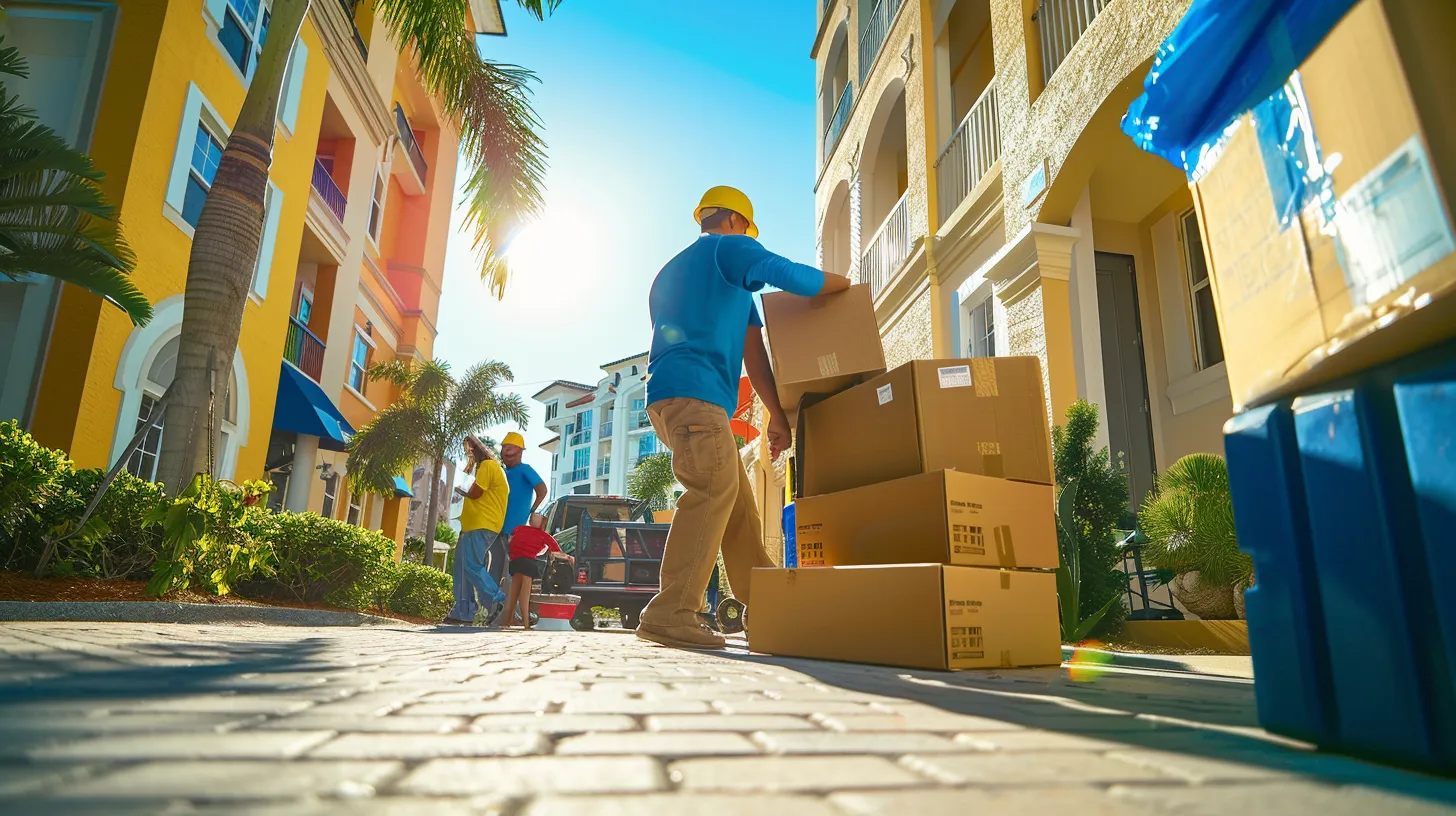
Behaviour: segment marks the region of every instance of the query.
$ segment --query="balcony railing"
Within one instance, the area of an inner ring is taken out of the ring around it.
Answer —
[[[324,203],[342,225],[344,218],[347,200],[345,195],[339,188],[322,162],[316,157],[312,178],[312,187],[320,196]]]
[[[859,42],[859,85],[863,88],[888,35],[889,30],[904,0],[880,0],[863,23],[863,30]]]
[[[586,481],[591,478],[591,469],[589,466],[576,469],[568,472],[564,481],[567,483],[573,483]]]
[[[395,115],[398,134],[412,165],[417,173],[420,181],[423,185],[426,178],[427,164],[413,132],[409,121],[400,105],[396,102],[395,109]]]
[[[290,316],[285,342],[284,359],[317,382],[321,380],[321,372],[325,349],[325,344],[302,323],[297,318]]]
[[[1040,37],[1043,83],[1048,82],[1081,36],[1110,0],[1043,0],[1035,15],[1040,33]]]
[[[361,35],[354,20],[357,0],[339,0],[342,6],[350,23],[353,39],[362,59],[367,63],[368,55],[368,47]]]
[[[592,430],[586,429],[572,434],[569,445],[575,446],[590,443],[592,439]]]
[[[598,429],[599,439],[608,440],[612,438],[614,427],[614,422],[609,421],[602,424]]]
[[[651,427],[651,422],[646,410],[639,410],[634,412],[632,423],[632,430],[634,430]]]
[[[959,125],[950,142],[937,160],[936,167],[940,218],[945,220],[977,185],[998,159],[1001,145],[996,91],[993,79]]]
[[[597,464],[597,476],[600,477],[608,476],[610,472],[610,457],[605,457]]]
[[[898,201],[870,241],[861,261],[862,279],[868,280],[871,286],[872,297],[877,297],[910,254],[909,210],[906,204],[908,197],[908,190]]]
[[[846,83],[837,103],[836,107],[828,123],[823,140],[823,161],[827,163],[843,132],[853,105],[853,84]]]

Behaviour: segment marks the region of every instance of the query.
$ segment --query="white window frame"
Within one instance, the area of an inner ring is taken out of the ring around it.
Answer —
[[[253,23],[250,31],[245,31],[245,35],[249,41],[250,57],[246,71],[239,67],[233,57],[221,41],[221,32],[230,15],[234,18],[239,28],[243,30],[241,14],[232,8],[228,0],[205,0],[203,4],[203,15],[207,25],[209,37],[234,75],[245,88],[249,86],[255,73],[263,46],[258,41],[258,34],[265,16],[271,17],[271,0],[261,0],[256,18]]]
[[[182,217],[188,180],[192,177],[191,159],[199,125],[226,148],[231,129],[225,120],[206,98],[195,83],[190,83],[184,104],[172,166],[168,179],[163,209],[163,215],[190,238],[195,235],[195,228]]]
[[[377,250],[383,219],[383,213],[388,191],[388,183],[381,166],[376,168],[376,173],[372,190],[369,217],[366,227],[366,232],[371,242]]]
[[[298,284],[298,297],[294,305],[293,316],[301,323],[308,326],[314,304],[314,290],[304,281],[300,280]]]
[[[285,79],[280,96],[278,115],[278,122],[285,137],[290,139],[296,127],[308,56],[308,49],[300,31],[291,51],[285,70]]]
[[[349,370],[347,383],[349,387],[361,396],[363,396],[368,383],[368,369],[372,355],[376,348],[374,341],[369,337],[361,327],[354,325],[354,338],[351,344],[349,362]],[[361,342],[366,348],[364,365],[360,370],[358,387],[354,385],[354,371],[359,366],[354,356]]]
[[[156,429],[155,450],[147,443],[151,437],[150,431],[142,443],[130,456],[125,469],[131,475],[149,482],[156,482],[156,473],[164,431],[162,414],[151,415],[155,412],[156,403],[161,398],[149,388],[143,391],[133,434],[145,424]],[[148,418],[144,420],[141,414],[142,410],[148,411]]]
[[[997,336],[996,338],[995,298],[988,296],[979,303],[969,308],[967,313],[969,337],[966,344],[966,357],[996,357]],[[985,328],[981,329],[977,324],[978,319]]]
[[[1196,212],[1192,207],[1178,215],[1177,233],[1183,256],[1184,278],[1188,293],[1188,308],[1190,315],[1190,325],[1193,335],[1193,356],[1196,370],[1201,371],[1219,364],[1223,359],[1211,362],[1207,358],[1205,346],[1205,330],[1198,304],[1198,295],[1207,290],[1209,299],[1213,298],[1211,279],[1201,239],[1201,228],[1197,221]],[[1193,262],[1194,243],[1188,233],[1189,223],[1200,232],[1196,250],[1203,261],[1205,276],[1201,282],[1195,282],[1193,278],[1194,267]],[[1218,339],[1220,350],[1222,351],[1221,334]]]
[[[333,473],[327,478],[323,479],[324,484],[322,514],[325,518],[334,518],[333,514],[337,508],[337,496],[340,477],[337,473]]]

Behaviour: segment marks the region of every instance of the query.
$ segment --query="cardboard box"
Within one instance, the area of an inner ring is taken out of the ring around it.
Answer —
[[[758,568],[753,571],[751,612],[745,617],[750,649],[762,653],[928,669],[1003,668],[1060,664],[1062,658],[1055,579],[1053,573],[923,564],[798,569]]]
[[[800,400],[807,393],[833,393],[887,370],[869,286],[860,284],[838,293],[806,298],[783,292],[769,293],[762,297],[763,315],[780,403],[792,423],[795,419]]]
[[[1039,361],[1033,356],[913,361],[804,409],[803,460],[797,463],[802,475],[802,496],[814,496],[944,469],[1045,484],[1053,484],[1050,445]]]
[[[1338,23],[1291,78],[1284,95],[1239,118],[1213,164],[1193,185],[1214,293],[1235,410],[1301,392],[1428,347],[1456,334],[1456,247],[1446,195],[1456,178],[1456,150],[1449,136],[1456,109],[1448,80],[1456,71],[1448,34],[1456,24],[1456,5],[1415,0],[1362,0]]]
[[[929,562],[967,566],[1056,569],[1059,565],[1052,486],[944,470],[798,500],[795,515],[798,567],[869,565]]]

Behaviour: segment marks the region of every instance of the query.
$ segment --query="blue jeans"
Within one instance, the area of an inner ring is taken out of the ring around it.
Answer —
[[[455,603],[446,617],[457,620],[473,621],[481,603],[493,604],[505,601],[505,594],[487,569],[487,555],[500,533],[483,529],[477,529],[462,533],[458,542],[454,561],[453,588]]]

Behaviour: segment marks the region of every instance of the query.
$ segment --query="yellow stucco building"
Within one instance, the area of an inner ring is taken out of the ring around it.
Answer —
[[[394,398],[390,385],[366,381],[365,367],[394,358],[426,360],[432,356],[457,165],[458,139],[418,80],[410,56],[398,52],[366,1],[320,0],[312,5],[291,54],[278,115],[263,236],[227,394],[217,410],[224,441],[217,455],[217,476],[234,479],[271,478],[278,487],[271,499],[280,507],[318,512],[403,538],[407,488],[392,500],[358,496],[349,488],[342,441]],[[44,444],[65,450],[83,467],[110,466],[140,426],[153,426],[127,469],[151,479],[164,428],[150,410],[172,378],[193,227],[267,35],[269,0],[118,0],[114,3],[14,2],[6,5],[2,34],[31,63],[31,78],[6,84],[66,138],[92,156],[139,260],[134,280],[157,309],[153,321],[140,329],[92,294],[44,279],[0,285],[0,418],[17,418]],[[476,33],[503,33],[497,0],[471,0]]]

